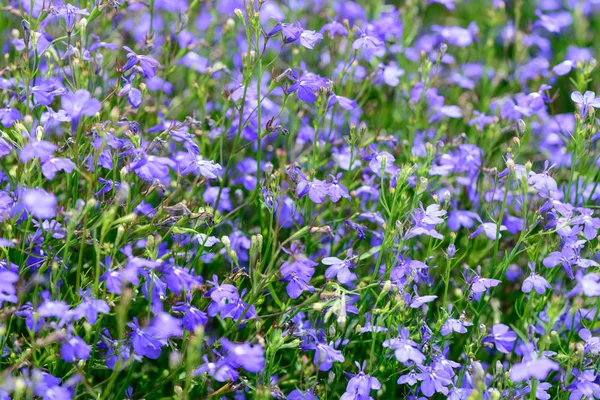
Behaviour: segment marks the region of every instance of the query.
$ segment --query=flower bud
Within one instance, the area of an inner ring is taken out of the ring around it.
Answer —
[[[519,137],[521,137],[525,134],[526,128],[526,124],[523,119],[519,119],[516,124],[517,131],[519,135]]]
[[[512,172],[514,172],[515,168],[515,163],[513,159],[511,158],[507,160],[506,163],[507,168]]]
[[[448,259],[452,259],[456,253],[456,248],[454,244],[453,243],[449,245],[447,251],[447,257]]]
[[[418,184],[417,182],[417,194],[423,194],[427,189],[428,184],[428,180],[426,177],[422,177],[419,180]]]
[[[439,52],[439,57],[441,58],[446,54],[448,47],[446,43],[441,43],[438,50]]]
[[[451,195],[450,191],[446,190],[443,195],[444,203],[447,204],[449,203],[451,199]]]

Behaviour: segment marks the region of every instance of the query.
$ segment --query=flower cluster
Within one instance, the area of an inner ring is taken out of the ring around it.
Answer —
[[[600,47],[600,2],[596,0],[561,1],[435,0],[412,1],[354,0],[123,0],[6,0],[2,3],[0,98],[0,399],[157,399],[168,398],[303,399],[444,398],[455,399],[600,399],[600,235],[600,160],[599,77],[595,53]]]

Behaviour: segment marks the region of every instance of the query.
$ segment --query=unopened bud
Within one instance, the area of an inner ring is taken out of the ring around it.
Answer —
[[[455,256],[456,252],[456,248],[454,244],[453,243],[449,245],[447,251],[447,255],[448,259],[452,259]]]
[[[272,174],[273,170],[273,164],[269,162],[265,166],[265,174],[268,176]]]
[[[39,124],[36,128],[36,138],[39,142],[40,141],[43,139],[44,135],[44,131],[42,126],[40,125]]]
[[[417,194],[420,194],[424,193],[427,189],[428,183],[428,179],[425,177],[421,177],[417,185]]]
[[[515,168],[515,163],[513,159],[511,158],[507,160],[506,163],[507,168],[512,172],[514,172]]]
[[[450,191],[446,190],[443,195],[444,203],[447,204],[449,203],[451,199],[451,195]]]
[[[526,128],[526,124],[523,119],[519,119],[516,124],[517,131],[520,137],[521,137],[525,134]]]
[[[448,47],[446,43],[441,43],[439,46],[439,57],[441,58],[446,54]]]

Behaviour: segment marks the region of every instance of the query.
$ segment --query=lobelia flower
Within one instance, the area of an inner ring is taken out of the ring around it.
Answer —
[[[72,132],[76,131],[79,120],[82,116],[94,117],[101,109],[102,105],[98,99],[93,98],[87,90],[83,89],[80,89],[75,92],[66,92],[61,98],[61,105],[65,112],[71,117],[72,123]]]
[[[38,307],[37,311],[40,316],[45,317],[53,317],[60,318],[66,315],[69,310],[69,306],[65,302],[61,301],[52,301],[48,300],[43,303]]]
[[[360,37],[354,41],[352,45],[353,50],[357,51],[361,49],[366,49],[374,51],[378,51],[385,48],[384,43],[376,37],[367,35],[366,33],[359,28],[357,28],[358,33]]]
[[[39,159],[42,163],[51,157],[53,152],[59,147],[52,143],[42,140],[30,140],[28,144],[23,147],[19,153],[19,158],[21,162],[26,163],[35,158]]]
[[[293,69],[286,74],[286,77],[292,81],[292,85],[285,92],[289,94],[296,92],[299,99],[308,103],[313,103],[317,100],[317,95],[321,89],[325,89],[329,86],[331,81],[311,73],[306,73],[301,76]]]
[[[499,229],[496,223],[487,222],[481,224],[469,237],[470,239],[474,238],[478,236],[485,231],[486,236],[491,240],[495,240],[500,238],[503,236],[497,232],[507,231],[507,227],[505,225],[501,225]]]
[[[87,288],[86,292],[80,289],[79,293],[84,301],[76,307],[72,312],[75,319],[78,320],[84,317],[86,317],[89,323],[93,325],[97,322],[98,314],[108,314],[110,311],[108,304],[103,300],[94,299],[91,297],[90,288]]]
[[[296,389],[291,392],[288,395],[286,399],[289,400],[319,400],[312,392],[311,390],[305,391],[301,391],[297,389]]]
[[[16,207],[18,211],[25,210],[35,218],[44,219],[50,219],[54,218],[56,214],[57,200],[55,196],[51,193],[49,193],[39,188],[32,189],[23,190],[20,196],[20,202]]]
[[[404,238],[404,241],[417,236],[424,235],[430,236],[436,239],[442,240],[443,236],[435,230],[435,226],[445,221],[440,217],[446,215],[446,211],[441,209],[438,204],[433,204],[424,209],[422,204],[413,213],[413,226],[409,229]]]
[[[211,160],[205,160],[200,154],[195,154],[189,153],[195,159],[180,173],[183,175],[196,171],[201,175],[207,178],[212,179],[216,179],[219,177],[215,174],[222,169],[221,165]]]
[[[123,76],[124,83],[121,88],[117,94],[118,97],[121,97],[127,95],[130,105],[135,108],[139,108],[142,102],[142,93],[139,89],[132,87],[132,79],[128,79]]]
[[[494,122],[494,117],[490,116],[487,116],[483,113],[477,111],[473,111],[474,116],[469,122],[469,126],[471,126],[476,125],[477,131],[482,132],[484,127],[487,125],[493,124]]]
[[[133,350],[136,355],[152,359],[156,359],[160,356],[161,352],[162,343],[147,330],[141,329],[137,317],[134,317],[132,322],[127,323],[127,326],[132,330],[128,335],[133,346]]]
[[[182,323],[184,328],[191,332],[195,332],[198,327],[206,325],[208,321],[208,317],[206,313],[187,303],[179,302],[174,305],[171,309],[174,312],[183,313]]]
[[[126,46],[122,47],[128,52],[127,56],[128,60],[126,64],[123,67],[123,71],[125,72],[129,70],[139,63],[143,73],[143,78],[153,78],[156,74],[156,67],[161,65],[155,58],[145,55],[139,55],[135,53],[132,49]]]
[[[265,365],[264,350],[260,346],[247,343],[242,343],[240,344],[231,342],[223,337],[219,342],[227,352],[226,359],[229,364],[236,368],[243,367],[247,372],[258,373],[263,371]]]
[[[57,15],[61,16],[65,19],[66,29],[68,34],[70,35],[73,29],[75,21],[75,15],[85,16],[89,16],[89,12],[85,9],[80,9],[70,4],[65,4],[55,8],[54,11]]]
[[[296,193],[299,198],[308,195],[309,199],[316,204],[320,204],[324,202],[327,196],[330,195],[330,185],[325,182],[315,178],[310,182],[304,179],[300,178],[296,188]]]
[[[330,18],[330,22],[324,25],[320,30],[321,34],[327,32],[330,39],[334,39],[338,35],[343,36],[347,36],[348,34],[346,27],[342,24]]]
[[[387,152],[380,152],[367,157],[364,159],[369,161],[369,167],[376,175],[380,177],[386,173],[394,175],[398,170],[393,164],[395,160],[394,156]]]
[[[525,279],[522,285],[522,291],[525,293],[530,293],[533,288],[538,294],[544,294],[547,289],[551,289],[552,287],[545,278],[539,275],[535,271],[535,263],[529,261],[528,265],[531,272],[529,277]]]
[[[549,383],[545,382],[539,382],[536,387],[536,394],[535,392],[536,399],[541,400],[548,400],[552,397],[546,391],[550,389],[553,386]],[[528,384],[524,391],[523,392],[524,395],[531,393],[531,384]]]
[[[511,331],[507,325],[501,324],[495,324],[490,330],[490,335],[489,335],[482,339],[482,343],[494,344],[497,350],[501,352],[506,354],[510,354],[517,338],[516,333]]]
[[[589,329],[583,328],[578,333],[579,337],[585,342],[584,354],[592,353],[589,355],[594,356],[600,354],[600,337],[594,337]]]
[[[16,303],[19,301],[16,295],[17,291],[14,285],[19,279],[19,275],[11,271],[4,270],[0,270],[0,310],[3,306],[3,302]]]
[[[313,49],[316,43],[323,39],[323,35],[318,32],[310,30],[305,30],[300,27],[299,23],[296,23],[300,31],[299,41],[302,46],[308,49]]]
[[[575,400],[594,398],[600,398],[600,385],[596,383],[597,379],[596,373],[591,370],[578,371],[577,369],[573,369],[573,374],[577,379],[566,387],[566,389],[571,392],[570,399]]]
[[[212,377],[218,382],[237,381],[238,377],[238,373],[236,367],[229,365],[228,360],[215,350],[213,348],[213,353],[217,355],[217,360],[214,362],[209,361],[207,356],[203,355],[204,364],[194,371],[194,376],[202,375],[206,373]]]
[[[517,364],[513,365],[510,371],[510,377],[513,382],[520,382],[534,378],[540,380],[545,380],[551,371],[558,371],[560,368],[559,364],[539,354],[534,350],[533,345],[529,344],[526,348],[522,362]]]
[[[569,298],[583,292],[584,296],[592,297],[596,297],[600,296],[600,276],[596,273],[591,273],[584,275],[582,271],[577,271],[575,276],[575,280],[577,284],[567,295]]]
[[[462,333],[466,333],[467,331],[466,327],[474,325],[472,323],[466,320],[465,311],[462,312],[459,319],[452,318],[450,314],[452,310],[451,304],[449,307],[449,314],[448,318],[442,327],[440,331],[442,336],[446,336],[453,332]]]
[[[399,337],[385,340],[382,345],[383,347],[392,349],[397,360],[405,365],[409,365],[409,360],[420,366],[425,360],[425,356],[418,348],[417,343],[409,339],[409,330],[398,325],[398,331]]]
[[[598,266],[599,264],[593,260],[583,259],[580,255],[580,249],[565,245],[561,252],[551,252],[543,261],[543,265],[549,268],[552,268],[559,264],[561,264],[564,270],[571,279],[574,278],[572,266],[576,265],[582,268],[587,268],[591,266]]]
[[[75,361],[82,360],[86,360],[89,358],[91,351],[91,347],[85,343],[85,341],[81,338],[76,336],[72,336],[63,343],[60,349],[61,356],[63,360],[70,363]]]
[[[427,366],[418,365],[417,368],[422,372],[416,376],[422,382],[420,387],[423,394],[428,397],[434,396],[435,392],[447,395],[450,390],[446,387],[452,384],[451,377],[444,369],[439,367],[438,363],[433,363],[433,365]]]
[[[42,172],[45,177],[50,180],[54,179],[56,173],[60,171],[64,171],[67,173],[72,173],[74,168],[77,168],[74,162],[68,159],[64,158],[60,158],[50,157],[42,165]]]
[[[588,113],[590,107],[595,108],[600,108],[600,97],[596,97],[595,93],[591,91],[586,91],[583,95],[578,91],[576,91],[571,94],[571,98],[573,102],[580,105],[581,109],[581,115],[584,119],[587,117]]]
[[[340,283],[345,284],[355,279],[356,279],[356,275],[351,272],[351,269],[356,268],[356,266],[352,261],[354,258],[352,249],[348,249],[346,257],[344,260],[342,260],[336,257],[327,257],[322,260],[322,263],[329,266],[325,272],[325,276],[327,279],[331,279],[336,276]]]
[[[320,371],[329,371],[332,367],[334,362],[344,362],[345,358],[340,351],[335,349],[331,344],[327,344],[324,337],[324,333],[320,330],[316,335],[311,337],[312,341],[303,343],[300,348],[304,350],[315,350],[313,361],[314,365],[319,368]]]
[[[345,393],[341,396],[340,400],[364,400],[368,398],[371,399],[370,394],[370,390],[380,390],[381,385],[378,379],[365,374],[364,372],[366,365],[366,361],[361,365],[357,362],[354,363],[357,366],[359,373],[355,375],[348,373],[344,373],[350,380],[348,383]]]
[[[592,240],[596,237],[598,229],[600,229],[600,218],[593,217],[593,210],[581,207],[575,209],[581,214],[575,217],[571,222],[573,225],[577,225],[582,224],[584,228],[583,227],[583,232],[586,239]]]
[[[21,119],[21,114],[19,110],[8,105],[4,108],[0,109],[0,122],[4,127],[8,128],[12,126],[14,122],[16,122]]]

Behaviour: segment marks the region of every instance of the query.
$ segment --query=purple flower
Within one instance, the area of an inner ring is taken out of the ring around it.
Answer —
[[[573,373],[577,379],[566,387],[567,390],[571,391],[570,399],[575,400],[590,398],[600,398],[600,385],[596,383],[597,377],[594,371],[590,370],[578,371],[574,368]]]
[[[11,127],[13,123],[21,119],[21,114],[19,110],[15,108],[10,107],[9,105],[4,108],[0,109],[0,122],[3,126],[7,128]]]
[[[173,306],[171,311],[177,312],[185,314],[182,319],[183,327],[189,331],[194,332],[200,326],[204,326],[208,321],[208,317],[206,313],[187,303],[180,302]]]
[[[330,20],[330,22],[326,24],[321,28],[320,32],[322,33],[327,32],[330,39],[335,39],[333,38],[337,35],[343,36],[347,36],[347,31],[346,27],[342,24],[334,20]]]
[[[330,195],[330,185],[325,182],[320,180],[314,177],[312,181],[308,181],[302,178],[297,185],[296,189],[296,193],[298,197],[303,197],[304,195],[308,195],[309,199],[316,204],[320,204],[324,202],[327,196]],[[339,192],[333,195],[335,197]],[[341,190],[341,186],[339,189]]]
[[[46,161],[47,159],[51,157],[53,152],[59,148],[54,144],[46,141],[40,140],[32,140],[22,148],[19,154],[19,159],[24,163],[28,163],[31,159],[38,158],[42,162]]]
[[[345,284],[355,279],[356,279],[356,275],[350,271],[357,266],[351,261],[355,258],[353,255],[352,249],[349,249],[346,258],[342,260],[336,257],[327,257],[322,260],[322,263],[329,266],[325,272],[325,276],[327,279],[331,279],[336,276],[340,283]]]
[[[346,376],[350,378],[345,393],[341,396],[340,400],[360,400],[370,398],[370,391],[380,389],[381,385],[378,379],[365,374],[364,370],[367,362],[363,362],[362,368],[358,362],[355,363],[359,371],[357,375],[346,373]]]
[[[301,45],[308,49],[314,49],[315,44],[319,41],[323,39],[323,35],[322,34],[315,31],[302,29],[300,35],[299,39]]]
[[[189,52],[178,60],[177,63],[183,65],[196,71],[196,72],[204,74],[207,70],[210,64],[208,59],[194,52]]]
[[[313,342],[304,343],[300,346],[304,350],[315,350],[313,361],[314,365],[318,367],[320,371],[329,371],[332,367],[334,362],[344,362],[345,358],[340,351],[335,349],[331,344],[327,344],[322,333],[318,333],[318,338],[313,338]]]
[[[68,159],[64,158],[60,158],[50,157],[42,165],[42,172],[45,177],[50,180],[54,179],[58,171],[64,171],[68,173],[72,173],[73,169],[77,167],[74,162]]]
[[[0,270],[0,310],[3,306],[3,302],[17,303],[18,299],[16,295],[16,289],[13,284],[19,281],[19,275],[11,271],[4,271]]]
[[[153,78],[156,74],[156,67],[161,65],[157,60],[150,56],[144,55],[139,55],[135,53],[132,49],[126,46],[122,47],[128,52],[127,56],[128,60],[122,70],[127,71],[134,67],[138,63],[142,70],[144,78]]]
[[[132,322],[126,324],[133,330],[129,334],[130,339],[133,346],[134,353],[137,355],[146,357],[152,359],[157,359],[161,353],[161,342],[148,331],[140,328],[137,317],[134,317]]]
[[[226,359],[228,363],[236,368],[243,367],[246,371],[254,373],[262,372],[265,366],[264,351],[260,346],[247,343],[233,343],[223,337],[219,342],[227,352]]]
[[[413,213],[413,226],[409,229],[404,238],[405,241],[413,237],[424,235],[430,236],[434,238],[442,240],[443,236],[435,230],[435,225],[445,222],[441,217],[447,214],[445,210],[442,210],[438,204],[429,205],[425,211],[422,204]]]
[[[215,175],[222,169],[221,165],[211,160],[205,160],[201,155],[193,154],[194,159],[181,173],[184,175],[194,171],[197,171],[203,176],[210,179],[215,179],[219,176]]]
[[[540,380],[544,380],[551,371],[557,371],[560,369],[559,364],[545,357],[539,358],[533,358],[534,355],[526,355],[523,362],[513,365],[510,371],[510,377],[513,382],[520,382],[534,378]]]
[[[572,70],[575,65],[575,63],[571,60],[566,60],[562,62],[553,67],[552,70],[556,75],[561,76],[566,75]]]
[[[75,21],[75,16],[78,15],[88,16],[89,12],[85,9],[80,9],[70,4],[67,4],[56,7],[55,11],[56,15],[62,16],[65,19],[66,29],[69,34],[71,34]]]
[[[37,310],[38,314],[43,317],[53,317],[60,318],[66,315],[69,310],[69,306],[65,302],[61,301],[46,301],[40,305]]]
[[[347,199],[351,198],[350,194],[348,193],[348,189],[342,184],[339,181],[343,173],[339,173],[335,176],[331,175],[332,181],[328,185],[328,193],[331,200],[335,203],[339,201],[343,197]]]
[[[474,325],[472,323],[466,320],[464,314],[461,315],[459,319],[452,318],[450,315],[442,327],[440,332],[442,336],[446,336],[453,332],[462,333],[466,333],[467,331],[466,327]]]
[[[496,223],[487,222],[481,224],[469,237],[470,239],[474,238],[478,236],[483,232],[485,232],[486,236],[491,240],[501,239],[502,235],[498,233],[498,228]],[[499,231],[506,231],[507,227],[501,224]]]
[[[494,344],[497,350],[501,352],[506,354],[510,354],[517,338],[516,333],[510,331],[509,327],[503,324],[496,324],[490,330],[490,335],[489,335],[482,339],[482,343],[487,343]]]
[[[301,391],[296,389],[291,392],[287,396],[286,400],[319,400],[310,390],[306,391]]]
[[[54,218],[56,214],[57,200],[54,195],[43,190],[43,189],[36,188],[34,189],[27,189],[22,192],[20,198],[20,206],[35,218],[44,219],[50,219]]]
[[[237,368],[229,364],[227,359],[219,354],[216,350],[213,349],[213,352],[217,355],[218,359],[214,362],[209,361],[206,355],[203,356],[204,364],[199,367],[195,372],[194,370],[194,375],[197,376],[206,373],[212,377],[218,382],[235,381],[238,379],[238,375]]]
[[[397,169],[394,165],[395,158],[390,153],[386,152],[380,152],[382,153],[377,153],[368,157],[369,162],[369,166],[372,171],[379,176],[383,173],[393,174],[397,172]]]
[[[65,341],[62,345],[60,350],[61,356],[63,360],[70,363],[79,360],[86,360],[89,358],[91,351],[91,347],[85,343],[85,342],[81,337],[73,336]]]
[[[408,365],[408,361],[411,361],[420,366],[425,360],[425,355],[417,348],[417,344],[413,341],[409,339],[409,329],[398,326],[398,331],[399,337],[383,341],[383,347],[392,349],[397,360],[403,364]]]
[[[447,395],[449,390],[446,386],[452,384],[451,377],[446,371],[438,366],[436,362],[431,366],[423,366],[419,365],[418,368],[421,372],[417,377],[421,382],[421,390],[425,396],[429,397],[433,396],[436,392]]]
[[[528,265],[531,272],[529,277],[525,279],[522,285],[522,291],[525,293],[529,293],[533,289],[539,294],[544,294],[547,289],[551,289],[551,285],[547,281],[546,279],[539,275],[535,271],[535,263],[530,262]]]
[[[483,113],[477,111],[473,111],[474,116],[469,122],[469,126],[471,126],[476,125],[477,131],[482,132],[484,127],[487,125],[493,124],[494,122],[494,117],[490,116],[487,116]]]
[[[578,224],[576,225],[582,224],[584,227],[583,231],[586,239],[592,240],[596,237],[597,231],[600,227],[600,218],[593,217],[593,210],[584,208],[576,208],[581,213],[571,221],[573,225]]]
[[[301,76],[294,70],[292,70],[285,75],[292,81],[292,85],[285,92],[289,94],[296,92],[300,100],[309,103],[313,103],[317,100],[317,95],[321,89],[326,89],[330,82],[330,81],[317,75],[310,73],[306,73]]]
[[[374,51],[378,51],[384,48],[384,43],[376,37],[370,36],[365,33],[359,29],[359,33],[360,37],[352,43],[352,48],[355,50],[366,49]]]
[[[600,97],[596,97],[595,93],[591,91],[586,91],[583,95],[578,91],[576,91],[571,94],[572,101],[581,106],[581,117],[586,118],[588,113],[589,107],[600,108]]]
[[[101,109],[101,102],[97,99],[93,98],[87,90],[83,89],[80,89],[75,92],[68,92],[61,97],[61,103],[62,107],[71,117],[74,121],[78,120],[81,116],[86,116],[91,117],[96,115]]]
[[[76,307],[73,311],[73,315],[76,320],[86,317],[89,323],[93,325],[95,324],[98,318],[98,314],[107,314],[111,311],[108,305],[104,300],[92,299],[89,288],[86,293],[80,290],[80,294],[83,298],[83,302]]]

